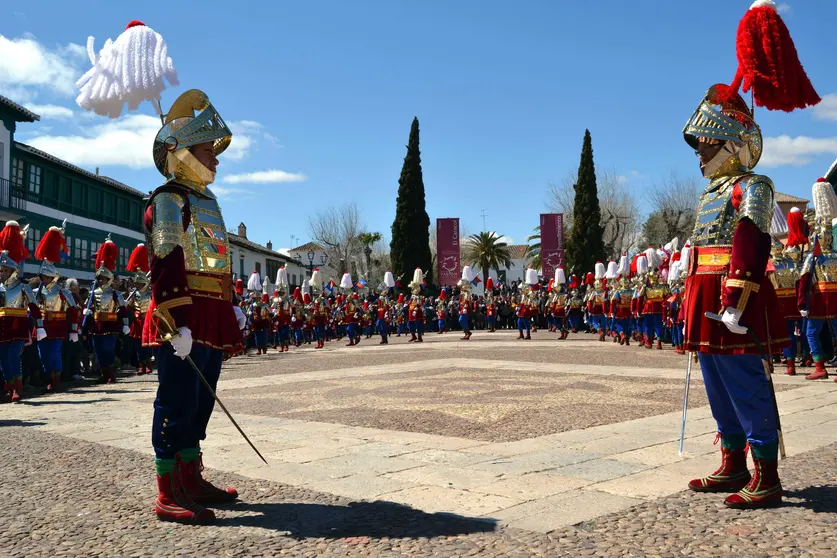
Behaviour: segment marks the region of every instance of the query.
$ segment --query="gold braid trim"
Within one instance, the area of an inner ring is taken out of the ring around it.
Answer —
[[[743,311],[745,308],[751,294],[759,292],[760,286],[759,284],[751,281],[736,279],[730,279],[728,278],[725,283],[725,287],[737,288],[741,288],[742,290],[736,309]]]
[[[174,308],[190,305],[192,304],[192,300],[191,296],[185,296],[163,302],[156,306],[156,310],[160,312],[169,323],[175,325],[177,328],[176,322],[169,311]]]

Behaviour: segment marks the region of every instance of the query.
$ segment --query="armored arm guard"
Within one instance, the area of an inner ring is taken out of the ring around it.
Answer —
[[[737,204],[738,214],[738,221],[733,238],[728,277],[724,285],[722,300],[724,306],[744,311],[752,293],[758,293],[765,274],[771,246],[771,237],[769,233],[773,213],[774,201],[773,185],[768,177],[753,174],[741,180],[736,186],[733,195],[734,205],[740,193],[740,200]]]
[[[816,257],[813,252],[808,254],[802,267],[800,277],[797,286],[797,306],[799,310],[807,310],[808,302],[808,295],[811,283],[814,279],[814,258]]]
[[[184,233],[189,222],[189,206],[186,199],[175,189],[164,186],[152,195],[146,211],[146,223],[151,249],[151,286],[153,298],[156,308],[177,328],[187,326],[189,322],[192,300],[188,290],[184,249]]]

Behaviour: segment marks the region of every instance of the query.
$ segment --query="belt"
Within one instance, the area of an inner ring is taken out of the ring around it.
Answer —
[[[10,308],[0,308],[0,317],[28,317],[28,309]]]
[[[94,319],[101,322],[116,321],[118,316],[117,313],[111,312],[94,312]]]
[[[818,283],[814,285],[814,289],[819,292],[837,292],[837,283],[827,282],[825,283]]]
[[[727,273],[731,259],[732,246],[705,246],[692,248],[695,256],[690,264],[690,275],[699,274],[723,274]]]
[[[67,313],[62,311],[45,311],[45,320],[65,320],[67,316]]]
[[[797,293],[795,288],[781,288],[775,290],[777,297],[782,298],[795,297]]]

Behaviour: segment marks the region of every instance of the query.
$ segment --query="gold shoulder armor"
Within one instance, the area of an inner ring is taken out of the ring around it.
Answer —
[[[152,201],[153,213],[153,223],[150,237],[151,247],[154,254],[159,257],[164,257],[171,253],[177,245],[183,247],[183,222],[182,211],[184,204],[184,199],[179,195],[167,191],[154,196]]]
[[[739,208],[739,218],[748,217],[762,232],[769,233],[774,210],[774,185],[769,177],[761,175],[750,175],[738,183],[742,193],[742,199]]]

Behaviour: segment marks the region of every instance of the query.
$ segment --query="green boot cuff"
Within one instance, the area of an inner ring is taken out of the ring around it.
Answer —
[[[175,463],[175,459],[161,459],[157,458],[155,461],[155,466],[157,475],[161,476],[174,471]]]
[[[747,439],[745,433],[739,433],[735,434],[722,434],[722,447],[731,450],[743,450],[747,443]]]
[[[190,463],[197,460],[201,451],[199,447],[194,448],[190,448],[182,449],[180,453],[182,463]]]
[[[778,441],[773,441],[768,443],[760,445],[751,445],[753,455],[758,458],[770,461],[775,461],[778,457]]]

